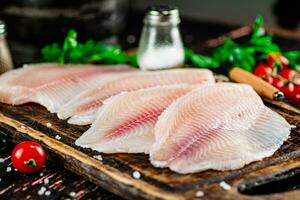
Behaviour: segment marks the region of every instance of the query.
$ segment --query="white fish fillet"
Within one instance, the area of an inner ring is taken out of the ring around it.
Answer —
[[[144,88],[155,87],[155,86],[176,84],[181,83],[194,84],[198,84],[206,82],[209,83],[214,83],[214,78],[212,73],[210,70],[202,69],[173,69],[171,70],[158,71],[146,72],[140,72],[116,79],[109,82],[101,85],[97,89],[94,88],[83,93],[79,95],[63,106],[62,107],[59,112],[59,115],[66,118],[71,117],[68,122],[72,124],[83,125],[90,124],[94,121],[96,117],[96,113],[99,107],[101,107],[103,101],[108,98],[117,94],[123,91],[132,91]]]
[[[101,77],[105,74],[117,72],[131,71],[132,70],[129,66],[121,65],[110,67],[104,66],[98,67],[94,65],[68,65],[44,63],[39,63],[41,64],[26,65],[22,68],[10,71],[0,76],[0,102],[9,104],[18,105],[30,102],[38,103],[46,107],[51,112],[57,112],[58,109],[75,95],[84,90],[97,84],[102,81]]]
[[[168,167],[172,170],[179,173],[190,173],[197,172],[209,169],[224,170],[230,170],[239,168],[251,162],[259,160],[272,155],[282,144],[289,136],[291,126],[287,123],[285,119],[265,106],[260,98],[250,86],[241,84],[227,83],[219,83],[204,87],[200,87],[181,97],[174,101],[161,115],[155,127],[155,142],[150,151],[150,155],[151,163],[157,167]]]
[[[97,118],[89,130],[86,131],[80,138],[76,140],[76,145],[87,148],[91,148],[100,152],[109,153],[125,152],[126,153],[149,153],[150,148],[154,141],[154,126],[158,117],[167,107],[172,102],[179,97],[189,92],[196,87],[195,85],[179,84],[181,85],[160,86],[152,88],[142,89],[131,92],[123,92],[104,101],[102,107],[97,114]]]

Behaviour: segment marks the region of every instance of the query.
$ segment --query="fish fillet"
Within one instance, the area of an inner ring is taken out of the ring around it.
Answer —
[[[289,136],[291,126],[287,123],[285,119],[265,106],[260,98],[250,86],[241,84],[227,83],[219,83],[204,87],[200,87],[181,97],[174,101],[162,114],[159,118],[155,127],[155,142],[150,151],[150,159],[152,164],[157,167],[168,167],[172,170],[179,173],[190,173],[197,172],[209,169],[224,170],[231,170],[243,167],[244,165],[254,161],[260,160],[273,154]]]
[[[76,140],[76,145],[87,148],[91,148],[100,152],[109,153],[125,152],[126,153],[148,153],[151,146],[154,142],[154,126],[158,117],[167,106],[179,97],[189,92],[196,87],[195,85],[179,84],[180,85],[161,86],[143,89],[131,92],[123,92],[104,101],[102,107],[97,115],[97,118],[89,130],[86,131],[80,138]]]
[[[108,98],[117,94],[123,91],[132,91],[144,88],[155,87],[155,86],[176,84],[181,83],[194,84],[198,84],[206,82],[209,83],[214,83],[214,78],[212,73],[210,70],[202,69],[174,69],[170,70],[159,71],[145,72],[140,72],[117,79],[111,81],[96,88],[83,92],[85,93],[80,94],[62,107],[59,112],[59,115],[65,117],[63,118],[71,117],[68,122],[72,124],[82,125],[91,124],[95,119],[98,108],[101,107],[103,101]]]
[[[58,64],[42,63],[40,64],[26,65],[22,68],[10,71],[0,76],[0,102],[9,104],[18,105],[30,102],[38,103],[46,107],[51,112],[57,112],[58,109],[75,95],[84,90],[95,85],[102,81],[102,75],[115,72],[126,72],[131,70],[131,68],[125,65],[121,65],[112,67],[98,67],[91,65],[66,65]]]

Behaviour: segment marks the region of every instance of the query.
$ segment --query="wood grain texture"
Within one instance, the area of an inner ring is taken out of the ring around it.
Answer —
[[[102,161],[93,158],[100,153],[75,146],[74,142],[89,126],[76,126],[68,124],[62,120],[58,120],[55,114],[51,114],[44,108],[35,104],[28,104],[21,106],[13,106],[0,104],[0,131],[5,132],[10,139],[18,141],[31,139],[40,142],[48,152],[50,159],[54,159],[60,161],[69,170],[85,177],[89,180],[112,192],[128,199],[136,198],[149,199],[194,199],[197,191],[203,191],[205,194],[204,199],[247,199],[287,199],[299,196],[300,192],[297,190],[283,193],[255,196],[249,195],[245,195],[239,192],[251,187],[258,183],[264,184],[275,182],[282,178],[282,174],[295,170],[300,167],[300,132],[299,128],[293,129],[291,136],[274,155],[261,161],[250,164],[238,170],[219,172],[221,171],[208,170],[200,173],[184,175],[177,174],[167,169],[157,169],[152,166],[148,160],[148,156],[141,154],[101,154],[103,159]],[[283,110],[279,108],[272,108],[288,120],[293,125],[300,127],[300,118],[297,114]],[[220,181],[226,181],[233,187],[227,192],[219,186]],[[140,179],[135,179],[131,176],[134,171],[138,171],[142,174]],[[298,174],[289,173],[288,178]],[[47,123],[51,123],[51,127],[47,126]],[[57,135],[61,137],[58,141]]]
[[[56,162],[48,162],[46,166],[41,170],[32,174],[25,174],[15,170],[11,162],[10,155],[15,145],[8,141],[3,143],[0,139],[0,157],[3,162],[0,162],[0,200],[19,200],[28,199],[32,200],[49,199],[86,199],[109,200],[122,200],[123,198],[117,196],[86,180],[79,176],[64,169]],[[47,191],[41,193],[41,188]],[[6,170],[9,167],[11,171]]]

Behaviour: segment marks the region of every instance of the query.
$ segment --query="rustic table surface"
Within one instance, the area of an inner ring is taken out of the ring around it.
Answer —
[[[26,175],[15,170],[11,164],[10,155],[15,144],[10,141],[6,141],[6,138],[1,138],[0,145],[0,199],[123,199],[89,182],[83,178],[65,170],[60,163],[48,162],[44,169],[36,173],[30,175]],[[205,41],[210,38],[214,38],[234,28],[226,25],[197,22],[183,20],[181,27],[182,36],[186,45],[198,51],[202,51],[202,48]],[[129,16],[129,22],[125,32],[120,37],[121,44],[127,48],[136,47],[137,45],[141,27],[141,15]],[[277,39],[280,44],[286,49],[300,49],[300,41],[296,42],[288,37],[284,39]]]

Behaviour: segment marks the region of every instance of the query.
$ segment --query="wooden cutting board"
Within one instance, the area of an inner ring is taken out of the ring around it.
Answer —
[[[293,129],[291,136],[272,157],[250,164],[239,170],[227,171],[223,172],[210,170],[198,173],[186,175],[177,174],[167,169],[160,169],[152,167],[146,154],[101,154],[102,160],[99,160],[99,153],[86,149],[80,148],[74,145],[74,142],[89,126],[76,126],[68,124],[64,121],[57,118],[55,114],[50,114],[44,107],[34,104],[28,104],[21,106],[13,106],[0,104],[0,131],[6,134],[11,140],[15,141],[32,140],[37,141],[45,147],[51,160],[59,163],[69,170],[83,176],[91,181],[112,192],[128,199],[193,199],[198,191],[204,192],[203,199],[295,199],[300,196],[300,190],[295,190],[272,194],[263,194],[274,191],[278,191],[286,189],[292,183],[300,185],[300,116],[296,114],[275,108],[272,108],[278,112],[297,128]],[[222,180],[231,185],[231,189],[227,190],[223,189],[219,184]],[[142,176],[138,179],[133,177],[134,171],[138,171]],[[261,195],[247,195],[244,193],[261,193]]]

